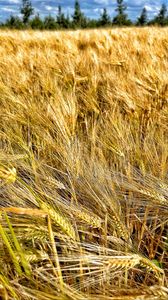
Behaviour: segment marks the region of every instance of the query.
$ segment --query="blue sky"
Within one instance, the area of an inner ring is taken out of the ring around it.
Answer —
[[[67,14],[72,15],[74,4],[74,0],[31,0],[32,4],[35,9],[35,12],[40,14],[43,17],[49,14],[55,16],[57,13],[57,8],[59,4],[62,5],[63,11]],[[127,12],[130,18],[134,20],[140,13],[143,7],[145,6],[148,12],[148,17],[150,18],[156,14],[157,14],[159,10],[162,3],[165,3],[168,7],[168,0],[130,0],[124,1],[127,6]],[[100,14],[104,6],[107,8],[110,15],[113,16],[115,15],[116,0],[81,0],[80,3],[82,11],[89,17],[97,18]],[[4,21],[7,18],[12,14],[19,16],[19,9],[21,5],[22,0],[0,0],[0,21]]]

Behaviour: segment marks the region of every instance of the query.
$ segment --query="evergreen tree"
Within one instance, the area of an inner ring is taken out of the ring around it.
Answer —
[[[107,9],[105,8],[104,7],[103,12],[100,17],[99,24],[101,26],[106,26],[110,25],[111,21],[110,22],[110,17],[107,12]]]
[[[22,0],[22,4],[21,9],[20,11],[23,16],[23,21],[24,25],[27,25],[29,21],[30,16],[33,15],[34,10],[33,8],[30,0]]]
[[[166,25],[167,21],[167,15],[166,17],[167,12],[167,8],[165,4],[162,4],[161,8],[158,14],[154,20],[154,24],[155,23],[162,26]]]
[[[6,21],[4,24],[4,26],[9,28],[12,29],[21,29],[23,28],[23,24],[19,17],[11,15]]]
[[[123,25],[131,25],[132,23],[128,18],[126,13],[125,15],[125,12],[127,8],[125,4],[124,5],[123,0],[117,0],[117,9],[116,7],[117,14],[113,19],[113,24],[116,25],[122,26]]]
[[[59,4],[58,8],[57,23],[60,28],[64,27],[63,26],[64,20],[64,14],[62,13],[62,9],[60,5]]]
[[[62,13],[62,9],[60,5],[58,7],[57,22],[59,26],[61,25]]]
[[[82,15],[79,2],[77,1],[75,1],[74,9],[74,13],[72,17],[73,19],[73,21],[75,25],[79,25],[81,20]]]
[[[67,29],[72,27],[71,21],[69,15],[68,13],[65,19],[65,27],[63,28],[67,28]]]
[[[94,19],[88,19],[87,22],[87,28],[98,28],[96,27],[100,26],[100,22],[99,24],[100,20]]]
[[[58,29],[58,26],[54,18],[50,15],[46,17],[45,16],[44,23],[44,28],[50,30]]]
[[[141,26],[145,26],[147,23],[147,18],[148,20],[147,15],[147,11],[145,7],[142,9],[142,10],[141,14],[138,19],[136,25]]]
[[[57,23],[59,28],[68,28],[70,27],[70,23],[69,16],[67,16],[67,19],[64,14],[63,12],[62,14],[62,9],[60,5],[59,4],[58,8]]]
[[[72,15],[73,23],[73,27],[78,28],[86,28],[87,26],[87,20],[83,13],[81,11],[79,1],[75,1],[74,10],[74,14]]]
[[[30,25],[32,29],[41,29],[39,30],[44,29],[44,24],[42,20],[39,15],[38,13],[32,20],[31,19]]]
[[[117,6],[116,11],[117,11],[119,15],[124,15],[124,12],[127,8],[125,4],[124,5],[123,0],[117,0]]]

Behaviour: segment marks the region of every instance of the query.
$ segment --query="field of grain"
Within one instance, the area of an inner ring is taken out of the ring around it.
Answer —
[[[0,31],[0,296],[2,300],[120,300],[166,300],[168,296],[168,74],[168,42],[167,29],[151,28],[127,28],[121,29],[66,32]]]

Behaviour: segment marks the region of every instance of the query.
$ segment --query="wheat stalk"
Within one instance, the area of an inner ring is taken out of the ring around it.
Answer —
[[[68,220],[67,220],[54,210],[49,204],[43,203],[41,205],[41,209],[22,208],[18,207],[1,207],[0,210],[2,212],[7,212],[16,214],[21,215],[27,215],[37,217],[45,218],[49,215],[54,222],[54,223],[58,225],[64,233],[68,235],[68,237],[73,238],[71,239],[75,240],[76,236],[74,229]],[[40,228],[36,228],[38,229],[33,230],[32,235],[33,233],[35,234],[34,237],[36,238],[40,238]],[[43,232],[42,237],[45,238],[44,229],[43,227]],[[37,237],[36,235],[37,233]]]

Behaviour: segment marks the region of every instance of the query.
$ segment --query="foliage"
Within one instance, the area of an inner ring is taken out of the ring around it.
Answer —
[[[117,9],[116,7],[117,14],[113,19],[113,24],[116,25],[120,26],[127,25],[131,25],[131,21],[128,18],[127,14],[125,14],[125,12],[127,8],[125,4],[124,5],[123,0],[117,0]]]
[[[34,32],[27,30],[23,32],[4,30],[0,32],[0,116],[0,267],[0,298],[11,300],[66,300],[70,299],[77,300],[107,300],[140,300],[167,300],[168,296],[167,280],[168,270],[167,234],[168,224],[168,117],[167,28],[115,28],[84,31],[84,30],[61,32]]]
[[[69,18],[68,17],[66,18],[64,14],[63,12],[62,14],[62,9],[60,5],[59,4],[58,10],[57,21],[56,21],[58,25],[59,28],[69,28],[70,24]]]
[[[109,26],[111,23],[110,17],[107,12],[107,9],[105,8],[104,7],[103,12],[100,17],[99,21],[99,25],[102,26]]]
[[[30,22],[30,26],[32,29],[36,29],[40,30],[44,29],[45,25],[45,24],[40,17],[38,13]]]
[[[139,26],[143,26],[147,25],[148,19],[147,14],[147,10],[145,6],[142,10],[141,14],[138,19],[136,24]]]
[[[162,4],[161,8],[157,16],[152,20],[151,20],[150,24],[157,24],[161,26],[163,26],[168,25],[167,9],[166,5],[164,4]]]
[[[5,24],[4,25],[4,26],[9,28],[12,29],[23,29],[23,27],[24,27],[22,22],[19,17],[17,17],[12,15],[8,18],[10,19],[7,19]]]
[[[111,20],[106,8],[104,8],[98,19],[87,18],[81,10],[79,1],[75,1],[73,14],[70,17],[69,15],[65,16],[65,15],[60,4],[58,7],[58,12],[56,16],[49,15],[43,19],[38,14],[33,18],[31,18],[33,14],[34,10],[30,0],[22,0],[22,6],[20,10],[23,17],[23,21],[19,18],[12,15],[5,23],[0,22],[0,27],[8,27],[14,29],[24,29],[29,27],[33,29],[37,29],[41,30],[45,29],[49,30],[60,29],[95,28],[99,27],[124,26],[136,25],[138,26],[157,25],[164,26],[168,25],[167,6],[163,4],[157,16],[152,19],[148,21],[147,18],[147,11],[145,7],[143,9],[140,16],[138,18],[134,23],[129,19],[127,14],[125,13],[127,8],[123,0],[117,0],[117,6],[116,10],[117,14],[111,22]]]
[[[44,23],[44,28],[48,30],[54,30],[59,28],[59,26],[56,22],[54,18],[50,15],[46,17],[45,16]]]
[[[74,10],[74,14],[72,16],[72,24],[74,28],[86,28],[87,26],[87,22],[86,18],[82,12],[81,11],[79,1],[75,1]]]
[[[26,25],[28,24],[29,20],[32,15],[34,11],[34,9],[33,8],[30,0],[22,0],[22,4],[21,9],[20,11],[23,16],[23,24]]]

